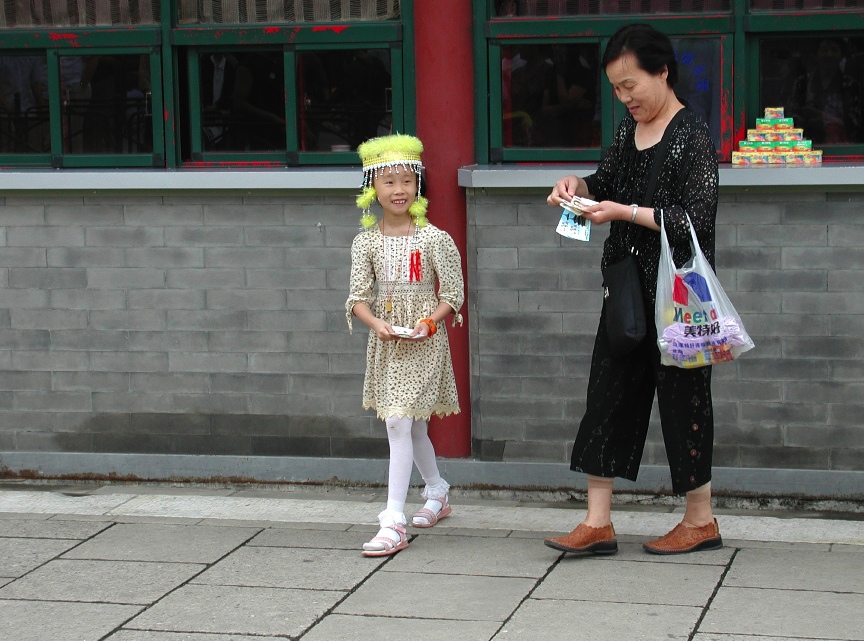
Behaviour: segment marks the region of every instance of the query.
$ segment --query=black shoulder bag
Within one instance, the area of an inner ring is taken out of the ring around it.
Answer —
[[[642,342],[646,334],[646,317],[636,250],[643,230],[643,226],[637,226],[638,230],[630,250],[624,259],[607,266],[602,271],[606,312],[606,329],[612,353],[615,358],[623,358]],[[665,160],[670,138],[687,110],[682,108],[675,115],[667,126],[655,154],[643,200],[647,207],[651,205],[661,167]]]

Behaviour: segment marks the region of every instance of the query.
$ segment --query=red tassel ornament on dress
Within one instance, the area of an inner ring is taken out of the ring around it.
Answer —
[[[420,250],[416,249],[410,252],[410,274],[409,276],[410,282],[418,282],[422,280],[422,267]]]

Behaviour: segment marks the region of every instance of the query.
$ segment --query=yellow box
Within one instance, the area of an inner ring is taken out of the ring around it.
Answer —
[[[766,136],[768,132],[765,130],[747,129],[747,141],[763,141],[767,140]]]
[[[766,119],[777,118],[784,118],[785,115],[784,111],[784,107],[765,107],[764,112],[764,116]]]

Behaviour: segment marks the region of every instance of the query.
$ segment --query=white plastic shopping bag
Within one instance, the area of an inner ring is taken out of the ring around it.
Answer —
[[[755,346],[743,326],[740,317],[727,297],[710,265],[701,250],[693,226],[688,217],[691,239],[691,258],[681,269],[676,269],[662,219],[660,232],[661,246],[656,294],[655,319],[662,365],[694,368],[731,361]]]

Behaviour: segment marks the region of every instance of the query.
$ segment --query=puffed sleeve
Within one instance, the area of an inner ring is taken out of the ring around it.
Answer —
[[[353,333],[353,307],[360,302],[366,303],[371,309],[375,299],[374,285],[375,281],[374,267],[372,257],[372,245],[369,241],[369,232],[361,232],[354,239],[351,250],[351,267],[349,296],[345,305],[349,332]]]
[[[464,303],[464,287],[461,258],[458,250],[451,236],[445,232],[439,230],[433,241],[433,250],[431,254],[433,265],[439,280],[439,288],[438,295],[439,301],[447,303],[454,311],[454,325],[462,323],[462,317],[459,311]]]
[[[714,267],[714,239],[719,186],[719,178],[715,147],[708,128],[701,122],[688,128],[684,139],[677,193],[673,204],[655,209],[655,221],[659,227],[661,210],[668,239],[673,252],[673,258],[678,266],[689,260],[691,242],[687,217],[691,220],[701,247],[710,263]]]

